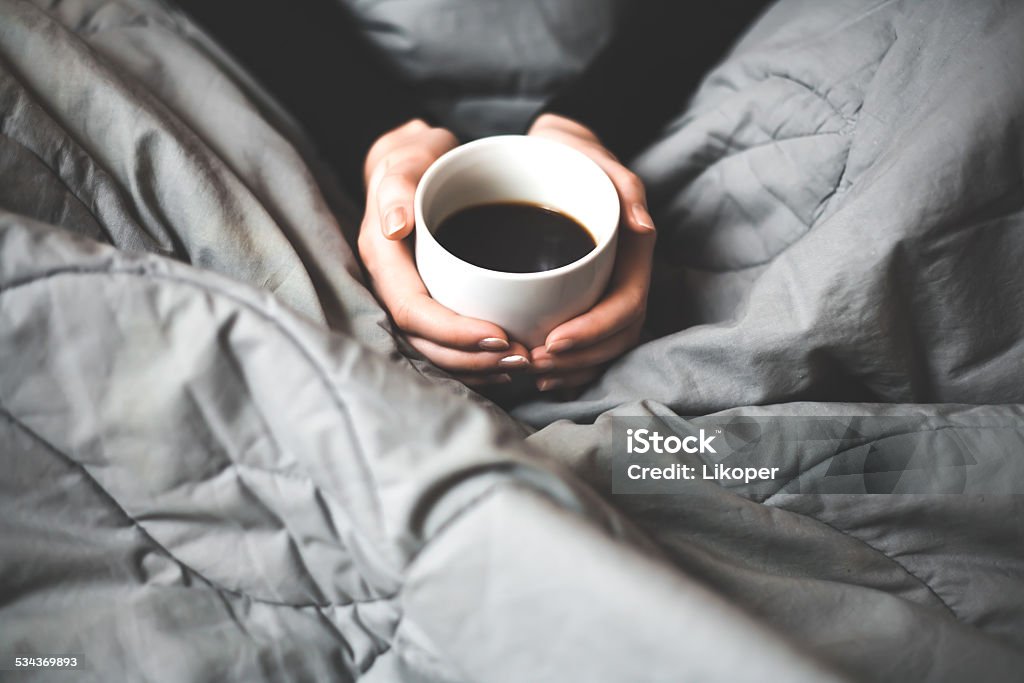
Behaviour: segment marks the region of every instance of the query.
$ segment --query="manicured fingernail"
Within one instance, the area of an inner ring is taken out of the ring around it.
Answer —
[[[564,385],[564,380],[557,378],[546,378],[538,381],[536,386],[541,392],[553,390]]]
[[[639,226],[647,231],[653,231],[655,228],[653,220],[645,207],[639,203],[634,203],[632,206],[632,213],[634,220]]]
[[[485,351],[504,351],[508,349],[510,345],[505,339],[499,338],[483,338],[478,344],[479,348]]]
[[[398,207],[388,211],[385,217],[385,232],[387,236],[391,236],[405,228],[407,221],[407,213],[405,207]]]
[[[536,359],[532,362],[532,366],[534,370],[539,371],[546,371],[552,369],[554,366],[554,361],[549,358],[539,358],[541,359]]]
[[[524,356],[517,354],[502,358],[499,362],[499,364],[505,367],[516,368],[525,366],[529,364],[529,360]]]
[[[551,343],[546,346],[546,350],[550,353],[554,354],[566,352],[572,348],[575,343],[569,339],[562,339]]]
[[[508,374],[504,374],[496,375],[493,379],[493,384],[506,384],[512,382],[512,377]]]

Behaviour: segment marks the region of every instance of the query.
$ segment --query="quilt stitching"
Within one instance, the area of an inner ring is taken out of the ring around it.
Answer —
[[[326,603],[296,603],[274,600],[253,595],[243,590],[230,588],[213,580],[181,559],[151,535],[144,525],[123,508],[117,500],[93,475],[86,466],[65,453],[10,412],[4,405],[0,403],[0,414],[49,450],[81,471],[86,477],[117,511],[145,536],[157,549],[192,575],[201,580],[215,591],[242,598],[257,603],[277,607],[287,607],[297,609],[313,609],[321,613],[323,609],[340,607],[344,608],[393,600],[401,595],[401,590],[385,595],[364,599],[356,599],[343,603],[330,602]]]
[[[904,563],[862,538],[829,522],[818,517],[783,508],[782,508],[818,522],[862,544],[887,559],[898,567],[908,576],[916,581],[943,606],[954,619],[961,621],[956,613],[946,600],[927,582],[908,568]]]
[[[257,603],[278,607],[287,607],[300,610],[313,609],[342,642],[346,642],[344,636],[324,610],[350,607],[356,610],[361,605],[392,601],[400,597],[401,591],[373,598],[355,600],[345,603],[291,603],[270,600],[254,596],[246,592],[226,587],[212,580],[180,559],[166,547],[149,534],[144,525],[131,516],[103,486],[93,476],[84,465],[64,453],[9,412],[1,403],[0,414],[32,438],[82,472],[85,476],[119,513],[149,541],[157,550],[218,593],[230,595]],[[389,636],[390,640],[384,640],[384,647],[372,653],[372,660],[364,667],[359,667],[360,676],[365,674],[380,657],[392,649],[393,640],[404,617],[404,613],[400,611]],[[377,635],[366,627],[366,633],[373,640],[378,640]],[[228,609],[234,614],[233,608],[228,605]]]
[[[63,276],[88,276],[123,275],[148,279],[159,279],[217,294],[231,300],[275,327],[301,352],[346,416],[350,417],[344,409],[341,397],[337,395],[328,376],[312,358],[307,348],[278,320],[252,303],[220,287],[200,284],[186,277],[174,274],[154,272],[148,269],[149,264],[144,263],[130,267],[86,268],[63,268],[42,274],[30,276],[0,287],[0,295],[34,284],[40,283]],[[468,509],[497,489],[498,485],[494,484],[454,511],[439,527],[437,532],[430,539],[424,539],[423,547],[410,557],[410,563],[433,541]],[[238,594],[259,602],[294,607],[328,607],[336,603],[321,605],[316,603],[300,604],[279,603],[271,600],[260,599],[238,590]],[[246,463],[236,463],[232,460],[233,466],[238,465],[273,476],[280,476],[278,471]],[[400,590],[392,594],[366,600],[357,600],[347,604],[355,604],[392,599],[399,594]],[[290,479],[309,482],[318,492],[323,493],[310,479],[291,473]],[[39,437],[64,458],[71,458]],[[93,478],[89,476],[116,504],[115,499]],[[138,522],[119,506],[127,517],[142,528]],[[359,447],[359,456],[364,463],[363,449]],[[207,580],[201,573],[195,572],[197,576]],[[223,587],[224,591],[233,592],[230,588]],[[0,405],[5,414],[11,414]],[[183,562],[183,566],[195,571]],[[176,560],[175,556],[168,551],[169,555]],[[218,585],[211,581],[211,585]]]
[[[331,621],[323,611],[328,608],[349,607],[395,600],[401,596],[402,588],[386,595],[343,603],[290,603],[257,597],[243,591],[222,586],[181,560],[152,536],[143,525],[130,515],[84,466],[27,427],[0,403],[0,412],[55,453],[77,467],[126,519],[163,553],[217,592],[236,596],[262,604],[299,609],[314,609],[324,620]],[[88,276],[121,275],[165,280],[222,295],[260,317],[278,329],[306,358],[312,368],[341,407],[341,400],[333,390],[333,385],[324,371],[313,360],[304,345],[284,328],[281,322],[240,297],[217,287],[201,285],[187,278],[165,273],[155,273],[148,269],[146,263],[126,268],[65,268],[18,280],[6,286],[0,286],[0,295],[65,275]],[[494,483],[452,512],[439,527],[434,535],[411,557],[406,569],[438,538],[469,510],[499,490],[499,485]],[[361,675],[370,669],[381,656],[391,650],[393,643],[387,641],[383,650],[374,653],[373,658]],[[277,477],[279,472],[248,464],[234,463],[228,467],[239,465]],[[392,640],[405,614],[401,612],[391,635]],[[410,642],[410,647],[419,648]],[[321,490],[313,486],[322,495]]]
[[[228,298],[271,323],[285,335],[309,362],[311,367],[327,388],[327,392],[335,401],[340,411],[345,417],[357,451],[359,461],[365,464],[364,450],[358,440],[343,402],[325,373],[313,360],[305,347],[275,319],[237,296],[216,287],[204,287],[186,278],[164,273],[155,273],[147,269],[145,264],[133,268],[87,269],[75,268],[58,270],[39,275],[29,277],[0,288],[0,297],[4,294],[32,284],[36,284],[65,275],[88,276],[99,276],[115,274],[166,280],[214,292]],[[279,603],[239,592],[239,594],[251,599],[269,604],[280,604],[293,607],[305,607],[328,606],[315,603],[299,604]],[[280,476],[277,471],[246,463],[245,466],[256,471],[261,471],[271,476]],[[42,441],[66,458],[71,457],[57,449],[40,437]],[[317,491],[321,490],[307,477],[299,480],[308,481]],[[377,509],[381,508],[379,497],[375,495]],[[394,594],[373,599],[390,599]],[[124,512],[133,522],[139,524],[125,510]],[[298,475],[291,475],[292,480],[298,479]],[[96,485],[106,492],[97,481]],[[201,573],[195,572],[199,576],[206,578]],[[224,590],[232,591],[225,586]],[[4,409],[5,414],[11,414]]]

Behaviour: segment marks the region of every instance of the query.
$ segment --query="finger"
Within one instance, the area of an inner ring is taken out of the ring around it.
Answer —
[[[461,316],[436,302],[425,292],[397,291],[393,293],[390,286],[381,291],[386,305],[399,329],[407,334],[418,336],[441,346],[470,350],[494,351],[498,349],[509,349],[511,345],[505,332],[496,325],[482,320]]]
[[[412,232],[414,221],[414,200],[417,184],[430,165],[438,158],[457,144],[457,140],[451,132],[440,128],[422,128],[413,121],[394,133],[402,142],[380,161],[370,178],[368,185],[368,195],[376,198],[377,212],[381,219],[381,230],[386,237],[395,240],[404,239]]]
[[[403,289],[401,283],[390,279],[386,285],[374,279],[375,287],[398,328],[407,334],[417,336],[443,346],[467,350],[481,350],[485,351],[508,350],[511,346],[506,334],[500,327],[486,321],[462,316],[439,304],[429,296],[425,289],[416,291],[411,283]]]
[[[501,352],[469,351],[448,347],[418,336],[407,336],[410,345],[437,366],[451,373],[498,373],[529,368],[529,351],[519,343],[513,343],[507,351]]]
[[[378,227],[376,209],[368,208],[359,239],[359,251],[371,281],[371,286],[383,306],[391,315],[397,327],[404,332],[428,339],[442,345],[470,350],[505,351],[511,347],[505,331],[491,322],[460,316],[431,298],[418,273],[410,245],[404,241],[392,241],[384,238]]]
[[[376,171],[382,164],[386,169],[398,161],[410,156],[422,156],[428,159],[427,164],[459,144],[455,135],[447,129],[431,127],[420,120],[416,119],[386,134],[375,143],[376,153],[368,155],[368,164],[372,162],[371,170]]]
[[[596,344],[643,320],[645,313],[655,238],[654,233],[640,234],[621,234],[619,242],[619,250],[608,294],[587,312],[558,326],[549,333],[545,341],[545,346],[549,353],[558,354]]]
[[[557,374],[547,375],[537,378],[536,383],[538,390],[545,392],[556,390],[581,387],[590,383],[601,374],[601,368],[587,368],[587,369]]]
[[[414,225],[414,199],[417,184],[425,168],[421,170],[409,164],[400,169],[391,170],[383,175],[376,188],[376,194],[378,213],[381,218],[380,228],[385,237],[392,240],[402,240],[411,233]]]
[[[632,231],[640,234],[651,233],[655,232],[655,226],[647,205],[645,186],[638,176],[609,155],[599,154],[590,154],[591,158],[602,168],[611,180],[619,196],[620,201],[622,222]]]
[[[384,159],[380,168],[370,179],[368,205],[371,199],[375,197],[377,214],[380,218],[380,228],[385,237],[394,240],[404,239],[412,232],[414,225],[414,199],[417,186],[425,171],[442,152],[435,152],[421,139],[415,146],[405,148]]]
[[[635,346],[640,336],[641,326],[638,322],[597,344],[581,349],[556,354],[548,352],[543,346],[531,351],[531,371],[538,374],[556,373],[579,370],[600,365],[616,358]]]
[[[583,153],[597,163],[611,180],[619,196],[622,222],[632,231],[638,233],[654,232],[655,228],[653,220],[649,212],[644,184],[637,175],[624,166],[612,153],[603,146],[593,132],[576,122],[559,116],[555,116],[549,119],[539,119],[531,129],[531,134],[539,134],[564,143]]]
[[[413,146],[422,148],[424,139],[430,145],[439,145],[434,154],[438,156],[457,144],[457,140],[451,132],[441,128],[434,128],[421,119],[413,119],[381,135],[374,143],[367,154],[364,166],[365,177],[368,186],[371,174],[379,168],[383,160],[397,150],[403,147]]]
[[[379,171],[382,167],[382,162],[385,158],[417,135],[429,130],[429,125],[421,119],[413,119],[381,135],[372,145],[366,156],[364,163],[364,179],[368,188],[371,184],[372,173]]]

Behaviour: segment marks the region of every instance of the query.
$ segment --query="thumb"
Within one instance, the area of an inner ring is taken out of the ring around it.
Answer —
[[[382,231],[385,237],[391,240],[401,240],[408,236],[412,231],[414,223],[414,212],[413,205],[416,188],[416,181],[406,173],[389,172],[383,176],[377,189],[376,196]]]

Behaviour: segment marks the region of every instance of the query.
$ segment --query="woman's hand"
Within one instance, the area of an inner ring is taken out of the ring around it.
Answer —
[[[367,202],[358,240],[358,249],[374,292],[413,347],[429,360],[471,386],[510,382],[509,370],[527,368],[530,363],[528,350],[520,344],[511,342],[503,329],[489,322],[460,316],[432,299],[418,274],[410,244],[405,239],[414,228],[414,195],[419,180],[433,161],[458,144],[454,135],[446,130],[432,127],[420,120],[413,120],[379,138],[368,153],[364,169],[367,188]]]
[[[548,113],[538,118],[528,134],[547,137],[569,145],[589,156],[607,173],[616,188],[622,208],[621,226],[615,269],[608,292],[591,310],[557,327],[548,335],[544,346],[531,350],[509,339],[505,331],[492,323],[459,315],[432,300],[419,276],[410,245],[404,240],[414,228],[413,202],[417,183],[433,161],[458,144],[451,132],[414,120],[382,136],[369,151],[364,170],[367,186],[367,204],[358,241],[359,253],[368,272],[373,290],[415,350],[471,387],[508,382],[510,370],[528,369],[537,374],[536,383],[540,390],[577,387],[592,381],[606,364],[637,344],[646,310],[655,235],[653,223],[647,209],[643,185],[635,175],[619,163],[587,128],[569,119]]]
[[[531,350],[532,372],[537,373],[537,386],[542,391],[583,386],[599,375],[604,365],[638,344],[645,316],[655,240],[655,228],[647,207],[644,186],[637,176],[626,168],[606,149],[589,129],[570,119],[552,114],[542,114],[534,123],[528,134],[553,139],[576,149],[594,160],[611,179],[618,193],[622,210],[617,256],[611,283],[605,297],[587,312],[558,326],[547,336],[544,346]]]

